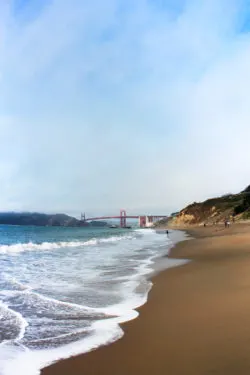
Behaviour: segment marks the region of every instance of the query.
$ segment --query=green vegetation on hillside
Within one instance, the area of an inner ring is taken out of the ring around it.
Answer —
[[[0,212],[0,225],[21,225],[44,226],[57,226],[70,227],[93,226],[107,226],[107,223],[102,221],[101,222],[93,221],[89,223],[87,222],[83,222],[73,217],[63,214],[48,214],[32,212]]]
[[[250,218],[250,185],[244,190],[237,194],[227,194],[220,197],[212,198],[200,203],[195,202],[189,205],[185,208],[175,217],[171,219],[171,223],[178,225],[206,223],[214,223],[219,222],[227,218],[234,217],[236,220],[241,219],[245,220]]]

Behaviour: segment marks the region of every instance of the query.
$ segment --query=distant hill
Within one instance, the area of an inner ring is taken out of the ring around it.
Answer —
[[[73,217],[69,216],[65,214],[51,214],[24,212],[18,213],[20,212],[4,212],[0,214],[0,224],[13,225],[23,225],[46,226],[59,226],[70,227],[93,226],[104,226],[108,224],[104,222],[97,222],[85,223]]]
[[[169,220],[169,224],[175,226],[182,226],[206,223],[215,223],[223,221],[227,218],[233,218],[237,221],[238,220],[245,220],[250,219],[250,185],[241,192],[237,194],[227,194],[220,197],[215,197],[199,203],[195,202],[182,209],[179,213]]]

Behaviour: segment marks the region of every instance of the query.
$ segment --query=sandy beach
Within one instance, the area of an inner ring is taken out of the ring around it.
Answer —
[[[192,260],[185,265],[167,270],[154,277],[153,281],[154,285],[149,295],[148,302],[139,309],[140,317],[123,325],[124,335],[122,339],[112,344],[79,356],[61,361],[43,370],[42,375],[101,375],[168,374],[173,375],[238,374],[250,374],[250,225],[236,224],[226,230],[223,226],[193,229],[188,232],[195,238],[178,244],[171,252],[171,257]]]

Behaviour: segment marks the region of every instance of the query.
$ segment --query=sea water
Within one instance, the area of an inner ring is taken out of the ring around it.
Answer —
[[[166,254],[173,243],[165,232],[157,232],[151,229],[92,228],[88,227],[78,228],[44,227],[0,226],[0,375],[35,375],[40,373],[40,369],[57,360],[88,351],[101,345],[110,343],[122,337],[123,332],[118,323],[136,318],[138,313],[135,309],[146,302],[148,293],[152,285],[147,276],[152,272],[154,260]],[[165,267],[178,265],[178,261],[169,260],[167,264],[165,258]]]

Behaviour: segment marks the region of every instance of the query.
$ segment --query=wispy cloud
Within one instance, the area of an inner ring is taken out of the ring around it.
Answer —
[[[248,32],[249,12],[246,1],[226,0],[157,1],[145,0],[132,1],[114,0],[100,1],[60,0],[37,2],[20,0],[5,2],[0,9],[0,127],[2,146],[0,150],[0,172],[1,186],[5,186],[0,196],[0,209],[21,209],[76,212],[84,209],[90,213],[111,213],[123,206],[132,211],[167,211],[179,208],[187,202],[230,190],[236,191],[248,184],[250,155],[248,151],[248,144],[250,109],[248,95],[249,86],[250,38]]]

